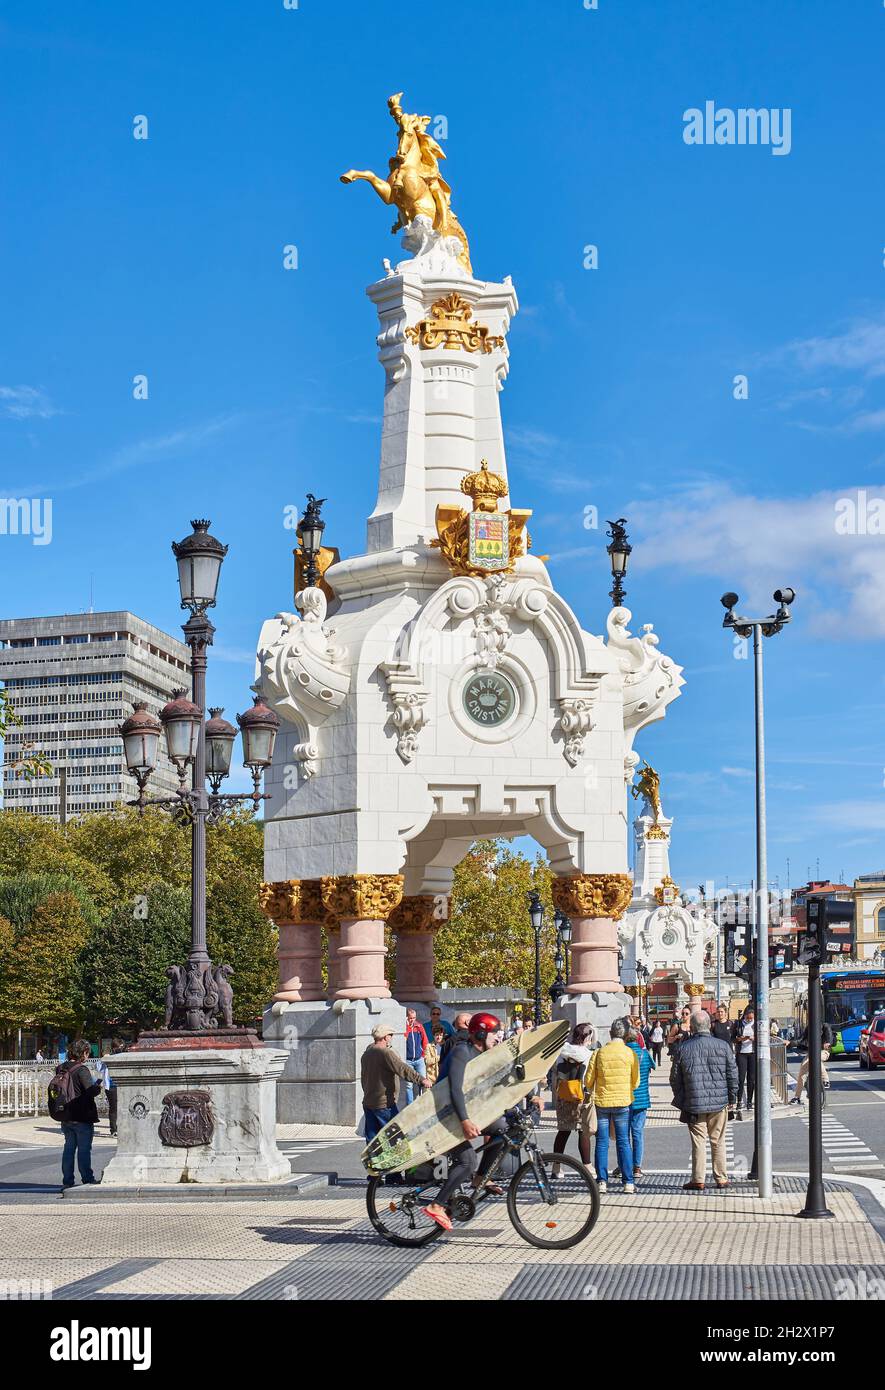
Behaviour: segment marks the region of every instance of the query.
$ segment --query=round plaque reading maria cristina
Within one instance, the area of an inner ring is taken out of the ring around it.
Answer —
[[[469,717],[477,724],[487,727],[501,726],[512,714],[516,706],[516,693],[510,682],[498,672],[476,672],[466,683],[463,689],[463,706]]]

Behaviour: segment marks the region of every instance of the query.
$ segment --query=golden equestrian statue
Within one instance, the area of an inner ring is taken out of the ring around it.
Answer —
[[[643,765],[639,772],[637,783],[631,787],[631,795],[635,798],[643,797],[653,812],[654,823],[647,833],[647,838],[666,838],[666,832],[659,822],[663,814],[660,793],[660,777],[657,771],[653,768],[643,759]]]
[[[381,179],[371,171],[351,169],[339,177],[345,185],[357,180],[368,181],[385,204],[397,206],[399,216],[391,229],[393,233],[409,226],[420,214],[428,219],[438,234],[457,238],[462,245],[457,260],[472,274],[469,247],[466,234],[451,208],[451,188],[439,171],[439,160],[447,157],[435,139],[425,133],[432,117],[405,113],[400,103],[403,93],[398,93],[388,98],[388,108],[400,131],[396,155],[389,159],[389,179]]]

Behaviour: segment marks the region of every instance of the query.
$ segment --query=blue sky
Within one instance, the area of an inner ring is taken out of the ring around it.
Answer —
[[[651,621],[688,680],[682,696],[638,746],[662,774],[665,810],[676,817],[672,870],[683,885],[753,873],[752,666],[734,659],[718,599],[730,587],[761,611],[781,583],[799,591],[792,627],[766,644],[771,877],[853,874],[882,867],[885,806],[883,537],[837,530],[838,499],[885,497],[885,131],[881,108],[885,9],[859,0],[749,0],[739,6],[567,0],[422,6],[349,0],[266,0],[43,7],[7,0],[0,28],[4,71],[0,441],[3,495],[53,498],[52,544],[0,535],[3,617],[87,608],[92,576],[96,608],[127,607],[172,632],[180,622],[170,544],[200,514],[228,544],[210,686],[229,713],[246,705],[259,622],[291,602],[291,536],[283,511],[311,489],[326,495],[327,538],[345,553],[360,550],[376,491],[382,384],[366,287],[396,249],[389,216],[366,187],[343,188],[337,175],[349,166],[383,168],[392,147],[386,96],[404,88],[406,108],[446,117],[447,172],[480,278],[513,277],[523,307],[510,332],[511,372],[502,400],[514,504],[533,507],[535,548],[551,554],[551,576],[591,631],[602,632],[609,586],[604,531],[584,528],[586,509],[629,518],[634,551],[627,588],[635,632]],[[711,100],[720,108],[790,108],[792,148],[685,144],[683,112]],[[133,400],[132,378],[148,375],[148,400]],[[298,246],[298,270],[283,270],[284,245]],[[584,269],[584,246],[599,246],[599,269]],[[132,139],[137,115],[148,116],[149,139]],[[748,399],[733,398],[736,375],[748,377]]]

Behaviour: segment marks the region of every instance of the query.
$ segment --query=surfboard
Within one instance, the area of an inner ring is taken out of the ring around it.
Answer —
[[[468,1118],[481,1129],[502,1116],[505,1110],[516,1105],[545,1077],[569,1034],[569,1024],[561,1019],[504,1041],[488,1051],[478,1052],[465,1068],[464,1089]],[[385,1126],[366,1147],[360,1157],[371,1175],[400,1171],[437,1158],[464,1141],[462,1128],[452,1103],[448,1077],[425,1091]]]

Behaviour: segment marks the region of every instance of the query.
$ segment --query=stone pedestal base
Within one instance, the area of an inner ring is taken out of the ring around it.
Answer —
[[[311,1002],[275,1003],[264,1014],[263,1036],[268,1046],[286,1048],[286,1067],[277,1084],[277,1117],[280,1123],[332,1124],[356,1127],[363,1118],[360,1070],[361,1055],[372,1042],[372,1029],[381,1022],[395,1029],[394,1047],[403,1054],[405,1027],[405,1009],[390,998],[338,1000],[327,1007]]]
[[[118,1090],[118,1148],[103,1173],[102,1186],[134,1186],[184,1183],[277,1182],[291,1179],[290,1164],[275,1145],[275,1087],[286,1060],[286,1053],[268,1048],[191,1048],[181,1047],[127,1052],[105,1058]]]
[[[634,1002],[627,993],[603,992],[592,992],[573,996],[562,996],[553,1009],[553,1019],[566,1019],[572,1028],[581,1023],[589,1023],[596,1029],[598,1042],[604,1045],[609,1041],[609,1029],[615,1019],[635,1013]]]

